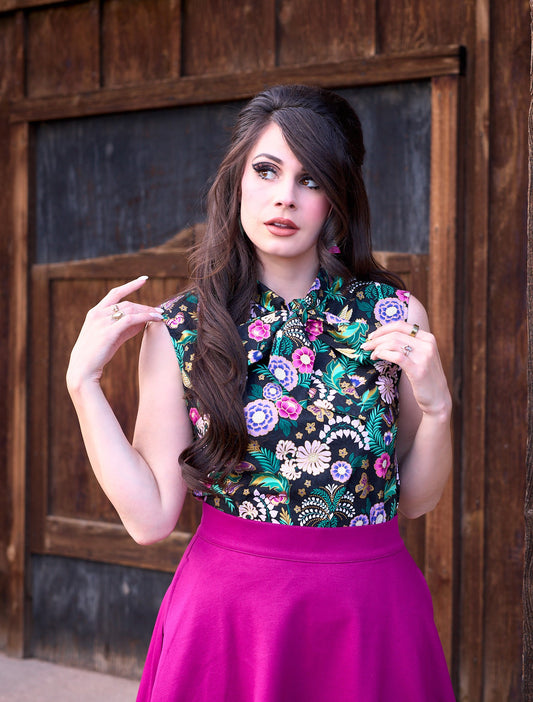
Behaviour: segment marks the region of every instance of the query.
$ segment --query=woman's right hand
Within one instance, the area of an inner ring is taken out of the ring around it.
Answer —
[[[102,300],[88,312],[80,333],[71,353],[67,374],[67,387],[71,391],[81,387],[86,381],[99,382],[105,365],[110,361],[121,345],[144,329],[147,322],[162,320],[161,309],[127,301],[124,298],[142,287],[147,280],[147,276],[143,276],[110,290]]]

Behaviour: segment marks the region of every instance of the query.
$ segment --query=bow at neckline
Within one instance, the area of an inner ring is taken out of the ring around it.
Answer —
[[[285,356],[298,353],[298,349],[311,350],[323,344],[354,361],[364,362],[369,360],[370,352],[361,349],[361,344],[366,340],[368,333],[368,322],[364,318],[352,319],[354,312],[353,305],[346,299],[342,277],[330,278],[322,269],[305,297],[293,300],[287,304],[283,298],[259,282],[256,297],[251,306],[250,317],[245,323],[239,325],[239,333],[246,351],[249,365],[256,363],[269,356]]]

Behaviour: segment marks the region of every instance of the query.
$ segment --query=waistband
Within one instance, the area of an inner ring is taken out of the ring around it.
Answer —
[[[397,517],[381,524],[349,527],[325,528],[296,526],[261,522],[230,515],[204,503],[202,507],[202,518],[196,534],[198,538],[225,549],[258,556],[289,560],[308,561],[315,563],[343,563],[372,560],[389,556],[405,548],[399,529]]]

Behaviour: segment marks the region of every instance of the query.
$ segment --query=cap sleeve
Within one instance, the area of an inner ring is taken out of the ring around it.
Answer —
[[[197,336],[197,314],[198,300],[196,295],[192,292],[188,292],[162,304],[163,314],[163,319],[171,337],[185,387],[190,389],[190,380],[189,375],[191,368]]]

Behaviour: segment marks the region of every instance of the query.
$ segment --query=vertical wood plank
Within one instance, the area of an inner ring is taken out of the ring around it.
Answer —
[[[485,486],[488,455],[486,449],[487,393],[487,322],[488,310],[487,295],[489,260],[489,176],[490,148],[489,134],[490,112],[490,0],[476,0],[467,19],[468,68],[462,94],[465,131],[461,154],[464,176],[463,201],[464,253],[460,288],[464,296],[462,313],[464,334],[462,361],[464,372],[462,380],[462,409],[463,449],[460,486],[461,528],[460,568],[461,572],[458,632],[458,695],[460,702],[483,699],[484,680],[485,544]]]
[[[6,100],[23,97],[24,91],[23,59],[24,47],[23,33],[24,29],[24,20],[22,11],[7,17],[0,17],[0,103]]]
[[[523,502],[525,491],[525,462],[527,395],[526,265],[527,141],[527,109],[529,102],[527,75],[530,56],[529,6],[528,0],[513,0],[504,4],[491,2],[491,44],[491,158],[489,214],[490,229],[487,334],[487,375],[490,381],[487,385],[487,457],[490,469],[486,472],[486,515],[485,536],[486,578],[484,693],[486,702],[519,699],[521,687],[523,550],[524,546]]]
[[[466,26],[465,19],[470,4],[461,0],[449,0],[445,2],[436,2],[432,0],[376,0],[377,18],[377,52],[382,53],[395,52],[424,47],[461,43]]]
[[[27,521],[26,498],[26,448],[27,444],[26,425],[27,347],[27,317],[28,189],[28,124],[21,124],[12,128],[13,198],[13,250],[9,308],[12,314],[9,326],[9,383],[8,396],[9,400],[8,449],[8,485],[11,507],[11,520],[7,553],[9,565],[9,616],[7,649],[12,654],[22,656],[26,650],[29,618],[26,579],[26,539]]]
[[[29,11],[27,19],[27,93],[32,97],[81,93],[97,89],[99,85],[99,9],[98,0],[91,0],[82,3]]]
[[[528,129],[528,201],[527,242],[527,307],[528,329],[528,430],[526,464],[526,489],[524,510],[525,524],[525,547],[523,595],[524,627],[522,672],[523,680],[523,695],[525,702],[531,702],[533,698],[533,56],[530,65],[530,99]],[[533,0],[530,0],[530,13],[533,21]],[[531,37],[533,46],[533,26],[532,24]]]
[[[438,342],[443,367],[453,393],[455,382],[455,312],[457,209],[457,154],[458,86],[456,77],[433,78],[432,85],[431,185],[430,196],[430,242],[428,302],[431,325]],[[433,597],[436,622],[450,670],[452,663],[453,581],[454,574],[453,543],[454,508],[453,501],[453,474],[437,508],[426,516],[426,575]]]
[[[525,546],[523,596],[524,627],[522,669],[524,702],[533,702],[533,55],[530,65],[530,98],[528,128],[528,209],[527,232],[527,303],[528,337],[528,424],[526,463],[526,488],[524,509],[525,525]],[[533,21],[533,0],[530,0],[530,14]],[[532,23],[531,36],[533,46],[533,25]]]
[[[115,87],[131,84],[137,84],[152,80],[178,78],[180,74],[181,22],[180,9],[180,0],[106,0],[102,6],[102,69],[103,83],[105,87]]]
[[[13,247],[13,213],[14,181],[8,101],[22,98],[24,89],[24,20],[21,11],[0,19],[0,85],[0,184],[0,213],[2,224],[0,228],[0,298],[4,301],[9,300],[11,280]],[[0,347],[0,397],[5,398],[0,404],[0,483],[3,487],[0,491],[0,604],[0,649],[6,649],[10,622],[10,599],[13,588],[10,583],[12,575],[8,558],[12,517],[10,483],[7,454],[8,424],[10,414],[8,381],[9,375],[8,366],[10,355],[9,343],[2,343]],[[11,306],[3,303],[0,307],[0,327],[8,335]]]
[[[44,268],[33,266],[31,278],[31,307],[29,311],[30,366],[29,371],[29,392],[28,425],[29,446],[28,457],[30,523],[30,552],[43,550],[48,502],[49,427],[49,397],[50,333],[49,281]]]
[[[338,61],[371,55],[375,53],[375,0],[360,0],[356,2],[341,0],[334,2],[313,2],[313,0],[281,0],[277,5],[278,40],[277,55],[278,65],[286,65]]]
[[[250,70],[272,68],[275,63],[275,4],[274,0],[209,0],[183,0],[182,71],[184,75],[194,75],[239,72]]]

